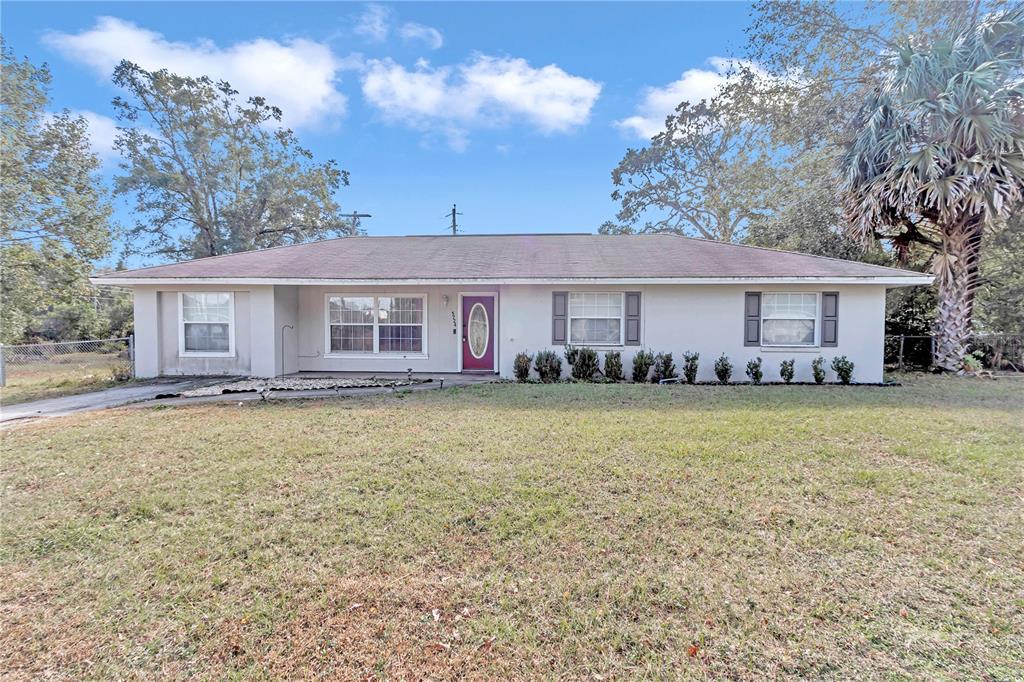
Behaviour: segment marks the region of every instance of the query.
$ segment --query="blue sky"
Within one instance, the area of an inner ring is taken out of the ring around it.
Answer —
[[[344,209],[373,213],[364,229],[377,235],[442,233],[446,226],[445,212],[457,201],[467,233],[592,231],[615,214],[610,174],[628,146],[641,145],[680,99],[697,99],[713,91],[727,58],[741,51],[750,8],[746,3],[198,3],[6,3],[3,14],[3,34],[17,54],[52,67],[54,106],[84,112],[93,123],[95,147],[106,154],[113,134],[110,71],[121,57],[150,68],[167,67],[179,72],[199,71],[228,80],[244,94],[262,94],[285,110],[286,119],[318,159],[334,158],[351,173],[351,185],[338,194]],[[132,217],[123,203],[117,217],[126,221]],[[113,158],[104,165],[108,176],[117,170]]]

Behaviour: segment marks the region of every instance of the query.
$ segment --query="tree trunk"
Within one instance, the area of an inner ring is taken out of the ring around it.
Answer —
[[[981,246],[982,224],[981,219],[971,219],[945,231],[945,247],[947,258],[944,271],[938,277],[938,304],[935,322],[935,350],[933,364],[939,368],[948,371],[959,371],[962,367],[962,358],[966,355],[973,330],[972,324],[974,299],[979,277],[979,259]]]

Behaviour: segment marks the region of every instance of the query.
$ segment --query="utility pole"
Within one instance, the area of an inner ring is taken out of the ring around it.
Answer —
[[[456,216],[463,214],[461,212],[457,212],[455,203],[453,205],[451,211],[446,217],[451,216],[451,225],[452,235],[454,236],[458,233],[458,228]]]
[[[372,217],[372,214],[360,213],[354,211],[350,214],[342,214],[352,218],[352,224],[356,231],[358,231],[360,218],[367,218]]]

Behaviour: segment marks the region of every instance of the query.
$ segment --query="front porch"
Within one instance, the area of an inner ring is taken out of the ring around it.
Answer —
[[[492,377],[499,372],[498,338],[499,304],[498,287],[418,286],[241,285],[217,287],[185,284],[171,288],[165,286],[137,287],[135,294],[137,330],[136,372],[139,377],[163,376],[290,377],[408,378],[408,374],[450,382],[462,371],[482,373]]]

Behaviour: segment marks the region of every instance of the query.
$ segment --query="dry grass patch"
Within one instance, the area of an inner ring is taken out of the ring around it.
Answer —
[[[822,387],[489,386],[347,400],[110,411],[20,427],[4,433],[0,667],[9,677],[245,677],[429,678],[902,677],[1015,679],[1024,675],[1024,385],[921,377],[898,389]]]
[[[116,370],[120,373],[131,373],[128,361],[112,354],[94,353],[77,353],[57,357],[45,362],[18,365],[8,364],[6,386],[0,387],[0,402],[5,405],[77,394],[108,388],[122,383],[114,376]]]

